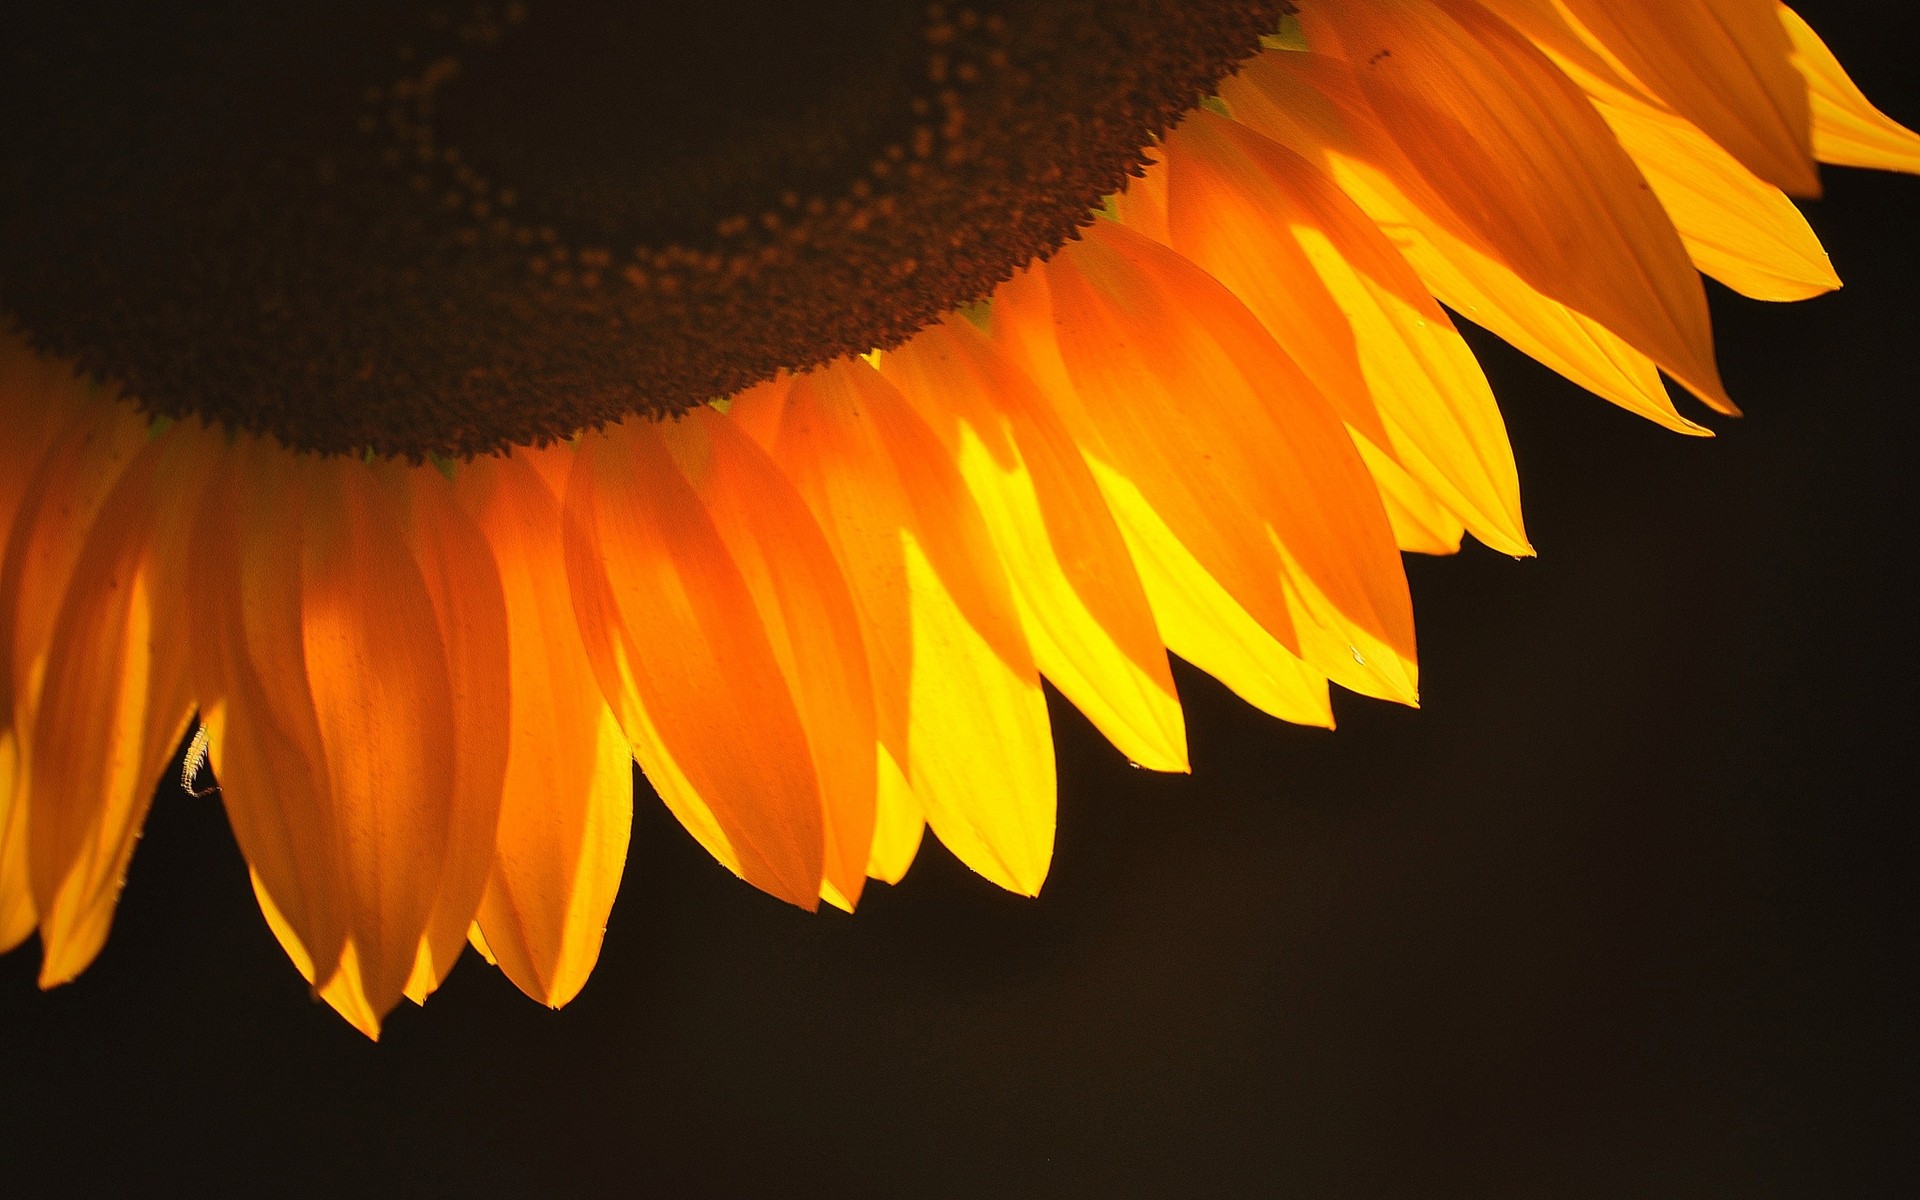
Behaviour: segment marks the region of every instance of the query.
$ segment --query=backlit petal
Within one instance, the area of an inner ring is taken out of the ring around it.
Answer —
[[[326,982],[335,974],[349,933],[342,860],[326,757],[308,683],[301,625],[302,526],[314,467],[309,459],[284,460],[276,449],[246,438],[208,484],[196,520],[195,545],[201,557],[202,584],[195,633],[194,688],[229,822],[253,873],[271,928],[308,980]]]
[[[1311,667],[1256,620],[1196,558],[1166,524],[1137,487],[1116,470],[1097,460],[1090,464],[1121,527],[1149,598],[1157,624],[1169,649],[1269,715],[1298,724],[1333,728],[1327,676]]]
[[[1826,45],[1798,14],[1781,4],[1776,8],[1792,43],[1792,63],[1810,85],[1812,112],[1812,149],[1819,161],[1842,165],[1920,173],[1920,136],[1881,113],[1864,95]]]
[[[1557,0],[1594,47],[1650,92],[1698,127],[1761,178],[1794,195],[1818,195],[1819,185],[1813,162],[1808,87],[1791,60],[1791,45],[1777,13],[1777,0]]]
[[[834,549],[857,605],[874,676],[878,733],[936,834],[964,863],[1001,886],[1027,894],[1037,893],[1051,858],[1055,802],[1052,746],[1044,700],[1013,599],[984,520],[945,449],[902,397],[863,360],[842,360],[797,378],[784,397],[761,395],[735,401],[751,429],[772,429],[771,454],[803,494]],[[777,422],[761,410],[776,406]]]
[[[1100,222],[1045,267],[1059,349],[1078,399],[1068,423],[1090,455],[1130,481],[1193,556],[1270,632],[1317,670],[1355,690],[1411,702],[1416,694],[1411,604],[1379,496],[1335,410],[1226,288],[1172,252],[1110,222]]]
[[[179,428],[147,445],[123,473],[92,526],[62,598],[47,656],[45,685],[36,708],[28,767],[28,828],[33,889],[43,948],[42,986],[68,982],[89,964],[104,943],[129,859],[157,783],[192,715],[185,629],[191,609],[190,518],[203,479],[212,438],[197,428]]]
[[[1837,288],[1839,282],[1804,218],[1780,189],[1760,178],[1699,127],[1650,95],[1577,30],[1567,13],[1549,0],[1482,0],[1536,43],[1589,97],[1655,191],[1698,269],[1746,295],[1773,300],[1799,299]]]
[[[1072,432],[1122,533],[1148,598],[1158,631],[1168,649],[1209,674],[1261,710],[1285,720],[1331,727],[1326,677],[1314,671],[1243,607],[1180,541],[1133,482],[1101,458],[1084,439],[1094,436],[1057,345],[1046,273],[1028,269],[995,291],[990,340],[1030,376]],[[1298,646],[1284,602],[1267,613],[1275,616],[1289,643]]]
[[[1125,542],[1070,434],[1029,379],[964,319],[949,319],[882,358],[881,370],[943,439],[979,505],[1008,574],[1038,668],[1134,763],[1159,770],[1187,770],[1184,725],[1164,649]]]
[[[1646,103],[1594,97],[1594,104],[1640,169],[1674,223],[1696,268],[1742,294],[1761,300],[1786,301],[1808,298],[1837,288],[1840,284],[1822,247],[1803,216],[1781,190],[1759,178],[1689,121]]]
[[[1476,5],[1445,0],[1358,0],[1302,15],[1309,31],[1343,45],[1351,76],[1404,158],[1446,203],[1463,235],[1484,245],[1530,285],[1609,327],[1704,399],[1721,398],[1704,293],[1677,234],[1630,159],[1580,91],[1529,40]]]
[[[926,828],[925,817],[899,765],[883,748],[879,757],[874,838],[869,854],[867,872],[870,877],[892,884],[901,881],[916,855]]]
[[[146,422],[118,407],[68,420],[34,466],[16,504],[17,513],[0,566],[0,727],[29,727],[46,666],[45,657],[67,584],[90,531],[120,475],[148,441]]]
[[[43,407],[60,417],[44,426],[30,419],[14,463],[23,473],[5,484],[13,517],[0,567],[0,738],[4,738],[0,785],[0,948],[16,945],[38,925],[29,849],[29,816],[33,789],[30,770],[35,713],[59,606],[87,535],[122,471],[146,443],[144,423],[127,412],[76,412],[66,399],[75,382],[64,370],[28,371],[15,366],[7,371],[5,383],[22,391],[9,397],[28,407]]]
[[[871,675],[854,602],[827,541],[802,498],[757,445],[726,417],[703,408],[660,430],[663,441],[714,522],[751,594],[804,726],[820,786],[825,826],[823,878],[834,902],[845,908],[858,902],[873,834],[877,748]]]
[[[1520,517],[1518,479],[1502,419],[1484,375],[1449,320],[1396,249],[1354,203],[1306,160],[1236,123],[1203,111],[1192,115],[1170,142],[1173,246],[1230,287],[1314,381],[1355,431],[1403,468],[1486,543],[1508,554],[1530,554]]]
[[[33,903],[27,844],[25,795],[19,789],[20,756],[15,730],[0,730],[0,954],[13,949],[35,931],[38,918]]]
[[[89,388],[62,362],[35,354],[11,330],[0,330],[0,410],[7,414],[6,436],[0,438],[0,547],[8,541],[20,501],[42,457],[59,433],[73,418],[76,393],[85,396]]]
[[[440,642],[446,661],[452,702],[455,777],[449,812],[448,844],[438,895],[406,994],[419,1003],[441,983],[467,945],[467,935],[492,868],[510,740],[510,674],[507,603],[492,552],[470,517],[455,504],[450,481],[435,467],[386,467],[381,478],[432,603]]]
[[[1235,117],[1322,167],[1395,243],[1436,299],[1588,390],[1675,431],[1704,435],[1708,431],[1678,414],[1668,397],[1652,358],[1600,322],[1547,295],[1522,278],[1496,254],[1462,233],[1463,223],[1395,145],[1357,87],[1346,64],[1316,53],[1267,53],[1222,85]],[[1710,402],[1731,411],[1731,402],[1715,393]]]
[[[632,826],[632,764],[628,744],[595,681],[577,630],[567,584],[558,499],[525,454],[466,463],[456,476],[456,492],[490,545],[507,601],[511,689],[511,731],[494,862],[478,915],[484,953],[529,996],[556,1008],[577,995],[597,959],[606,922],[619,885]]]
[[[583,438],[565,501],[565,546],[569,578],[590,659],[639,761],[665,802],[718,859],[764,890],[805,908],[816,905],[823,870],[824,834],[819,786],[805,730],[750,590],[706,510],[651,424],[632,422]]]
[[[357,464],[330,463],[319,471],[304,514],[301,571],[302,649],[332,794],[349,924],[361,994],[374,1012],[384,1014],[400,998],[415,967],[420,942],[434,913],[453,848],[457,774],[453,688],[431,596],[385,493],[371,471]]]
[[[1363,442],[1357,444],[1379,490],[1398,547],[1404,551],[1444,555],[1458,552],[1466,527],[1451,509],[1441,503],[1422,485],[1382,452]]]

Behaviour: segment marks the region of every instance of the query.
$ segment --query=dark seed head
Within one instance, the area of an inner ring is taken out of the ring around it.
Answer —
[[[669,415],[789,370],[898,342],[1063,243],[1142,161],[1141,151],[1252,50],[1290,6],[1281,0],[978,0],[962,3],[754,0],[550,0],[426,3],[92,5],[63,0],[11,0],[0,18],[0,304],[39,347],[122,384],[157,416],[196,415],[315,452],[457,457],[548,441],[633,414]]]

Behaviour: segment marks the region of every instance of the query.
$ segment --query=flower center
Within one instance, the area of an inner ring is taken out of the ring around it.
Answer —
[[[261,5],[251,0],[110,8],[61,0],[10,0],[0,36],[0,301],[38,347],[121,384],[155,415],[198,417],[321,453],[464,456],[549,441],[637,413],[665,417],[789,370],[893,344],[1060,245],[1142,160],[1140,154],[1277,25],[1286,0],[849,0],[819,5],[780,0],[533,0]]]

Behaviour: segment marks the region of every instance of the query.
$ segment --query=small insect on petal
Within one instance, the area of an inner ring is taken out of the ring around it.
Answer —
[[[210,736],[205,725],[197,725],[191,738],[184,756],[179,781],[181,789],[193,798],[204,798],[218,793],[220,789],[217,782],[203,788],[196,787],[196,781],[207,766],[210,744]]]

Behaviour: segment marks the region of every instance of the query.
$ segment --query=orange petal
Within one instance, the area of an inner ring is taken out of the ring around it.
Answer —
[[[598,957],[604,928],[621,879],[632,823],[632,764],[628,745],[596,683],[579,636],[567,585],[558,500],[526,454],[500,459],[478,459],[459,468],[455,492],[490,544],[507,604],[511,671],[511,730],[494,865],[479,911],[476,945],[522,990],[541,1003],[558,1008],[579,992]]]
[[[1099,223],[1045,266],[1059,348],[1079,400],[1068,423],[1086,428],[1082,447],[1132,482],[1195,558],[1277,638],[1290,622],[1302,659],[1336,681],[1370,694],[1412,702],[1415,693],[1411,604],[1379,496],[1335,410],[1247,310],[1221,285],[1177,254],[1108,221]],[[1286,616],[1273,617],[1276,599]]]
[[[1165,153],[1161,147],[1151,146],[1142,150],[1142,157],[1148,161],[1141,176],[1128,179],[1123,191],[1112,198],[1113,214],[1121,223],[1155,240],[1165,243],[1169,241],[1168,216],[1168,173],[1165,163]]]
[[[130,856],[162,770],[183,736],[192,712],[185,629],[191,609],[190,520],[214,442],[198,427],[178,427],[145,447],[118,479],[85,541],[59,606],[26,765],[30,868],[43,948],[42,987],[67,982],[86,969],[104,944]]]
[[[78,403],[101,403],[65,364],[33,353],[18,335],[9,330],[0,330],[0,412],[7,413],[8,425],[5,438],[0,438],[0,547],[7,542],[22,497],[48,447],[72,419]]]
[[[0,557],[0,738],[5,738],[5,780],[0,782],[0,945],[17,945],[37,924],[29,849],[30,773],[34,719],[59,606],[87,535],[118,478],[147,441],[144,425],[119,406],[73,403],[74,379],[61,369],[28,357],[7,355],[5,382],[26,413],[42,409],[59,415],[45,428],[29,416],[14,465],[25,469],[4,482],[12,519],[4,552]],[[39,454],[31,454],[29,442],[42,444]]]
[[[861,895],[873,833],[877,743],[871,675],[854,602],[827,540],[800,495],[761,450],[732,420],[711,409],[698,409],[658,432],[712,519],[752,595],[806,731],[821,790],[826,831],[824,879],[841,907],[851,907]]]
[[[1569,79],[1517,31],[1477,6],[1445,0],[1358,0],[1302,15],[1310,34],[1337,38],[1345,49],[1352,77],[1397,148],[1449,207],[1464,234],[1488,248],[1532,286],[1600,322],[1650,356],[1691,390],[1710,401],[1721,398],[1704,293],[1671,222],[1603,121]]]
[[[1699,271],[1756,300],[1801,300],[1834,290],[1840,283],[1806,220],[1781,190],[1757,176],[1692,122],[1650,97],[1578,35],[1563,13],[1544,0],[1490,0],[1487,5],[1529,37],[1586,93],[1652,187]]]
[[[1549,0],[1494,0],[1486,5],[1522,30],[1587,94],[1648,181],[1678,230],[1696,267],[1738,291],[1758,299],[1792,300],[1822,293],[1840,286],[1824,253],[1803,217],[1780,189],[1761,179],[1697,126],[1650,96],[1596,52]]]
[[[1222,86],[1235,117],[1318,165],[1386,232],[1437,299],[1588,390],[1676,431],[1699,435],[1709,432],[1675,412],[1652,359],[1598,321],[1543,293],[1518,275],[1498,255],[1462,233],[1463,223],[1394,143],[1358,89],[1346,64],[1320,54],[1265,53]],[[1726,412],[1732,403],[1716,391],[1708,400]]]
[[[1352,201],[1306,160],[1241,125],[1204,111],[1192,114],[1170,141],[1173,246],[1229,286],[1324,392],[1354,430],[1399,465],[1486,543],[1508,554],[1531,553],[1521,522],[1518,481],[1502,418],[1484,376],[1463,340],[1395,247]]]
[[[271,927],[322,997],[359,1026],[376,1020],[397,1002],[413,972],[441,887],[450,844],[455,785],[453,695],[432,600],[387,495],[372,471],[359,462],[309,460],[247,438],[230,454],[232,471],[208,486],[196,542],[208,550],[207,596],[196,656],[214,663],[195,674],[214,761],[236,837],[254,870]]]
[[[379,1040],[384,1012],[375,1010],[366,999],[366,990],[355,947],[349,940],[327,982],[315,989],[348,1023],[374,1041]],[[270,928],[287,952],[302,975],[312,983],[315,976],[314,968],[299,939],[276,905],[257,872],[249,872],[258,905]]]
[[[1920,136],[1881,113],[1857,87],[1832,52],[1800,16],[1781,4],[1776,9],[1792,43],[1792,62],[1810,86],[1812,113],[1812,150],[1819,161],[1842,165],[1920,173]]]
[[[89,532],[122,472],[149,441],[146,424],[120,405],[107,405],[71,418],[39,459],[19,497],[4,559],[0,561],[0,728],[29,728],[45,668],[45,657],[66,586]]]
[[[13,729],[0,730],[0,954],[13,949],[34,932],[38,919],[33,902],[27,847],[25,794],[20,790],[18,741]]]
[[[449,480],[436,467],[381,466],[379,473],[432,603],[451,688],[455,778],[449,813],[449,837],[439,894],[406,993],[418,1003],[436,989],[462,953],[492,867],[510,743],[511,684],[506,599],[490,547],[468,515],[456,505]]]
[[[8,434],[0,440],[0,563],[12,538],[16,516],[48,450],[72,421],[77,407],[95,399],[65,364],[34,354],[16,333],[0,330],[0,411],[8,413]],[[26,817],[27,813],[19,740],[12,726],[13,697],[10,637],[0,633],[0,952],[13,948],[32,933],[37,923],[27,863]]]
[[[306,673],[326,760],[337,827],[348,919],[361,993],[374,1012],[383,1014],[400,998],[415,967],[419,944],[433,916],[454,847],[456,754],[453,686],[431,595],[387,497],[373,473],[361,464],[335,460],[321,465],[304,513],[299,602]]]
[[[967,865],[1000,885],[1029,895],[1038,891],[1051,858],[1055,803],[1052,746],[1044,699],[1010,590],[984,520],[944,447],[901,395],[862,360],[841,360],[796,379],[784,397],[764,395],[737,398],[733,408],[750,430],[772,430],[771,454],[805,498],[834,550],[853,594],[872,667],[879,739],[902,772],[937,836]]]
[[[815,907],[822,879],[824,835],[819,784],[805,730],[750,590],[710,517],[652,425],[636,420],[583,438],[565,502],[567,569],[590,659],[642,767],[675,814],[717,857],[757,886],[802,907]]]
[[[1820,192],[1812,151],[1808,86],[1792,62],[1790,41],[1778,15],[1776,0],[1559,0],[1564,11],[1603,56],[1726,149],[1762,179],[1792,194],[1811,196]]]
[[[241,439],[227,463],[210,479],[197,516],[194,543],[201,557],[202,589],[194,623],[194,687],[229,822],[256,879],[256,893],[273,898],[268,922],[302,973],[325,982],[335,974],[348,936],[348,916],[329,770],[308,682],[301,619],[302,528],[314,464],[251,439]]]
[[[1479,4],[1521,32],[1589,93],[1597,90],[1611,94],[1630,94],[1651,100],[1644,86],[1627,74],[1616,57],[1595,45],[1591,34],[1579,25],[1558,0],[1478,0]],[[1337,51],[1337,46],[1326,49]]]
[[[1539,293],[1505,266],[1438,228],[1429,228],[1426,237],[1409,237],[1400,247],[1438,300],[1578,385],[1627,410],[1677,433],[1693,436],[1713,437],[1711,430],[1682,415],[1673,404],[1653,359],[1599,323]],[[1733,414],[1739,410],[1722,393],[1707,398],[1715,410]]]
[[[1031,380],[963,319],[948,319],[883,357],[880,369],[941,437],[979,506],[1009,577],[1037,667],[1134,763],[1157,770],[1187,771],[1185,730],[1165,651],[1122,535],[1070,435]]]
[[[1258,621],[1194,557],[1167,526],[1136,485],[1094,453],[1084,439],[1098,437],[1080,411],[1080,402],[1059,351],[1045,271],[1030,268],[996,290],[992,310],[990,340],[1036,382],[1048,404],[1077,430],[1074,435],[1122,534],[1151,606],[1157,629],[1168,649],[1215,678],[1262,711],[1292,722],[1332,727],[1326,677],[1312,670]],[[1288,641],[1297,646],[1292,622],[1283,605],[1267,614],[1276,617]]]

